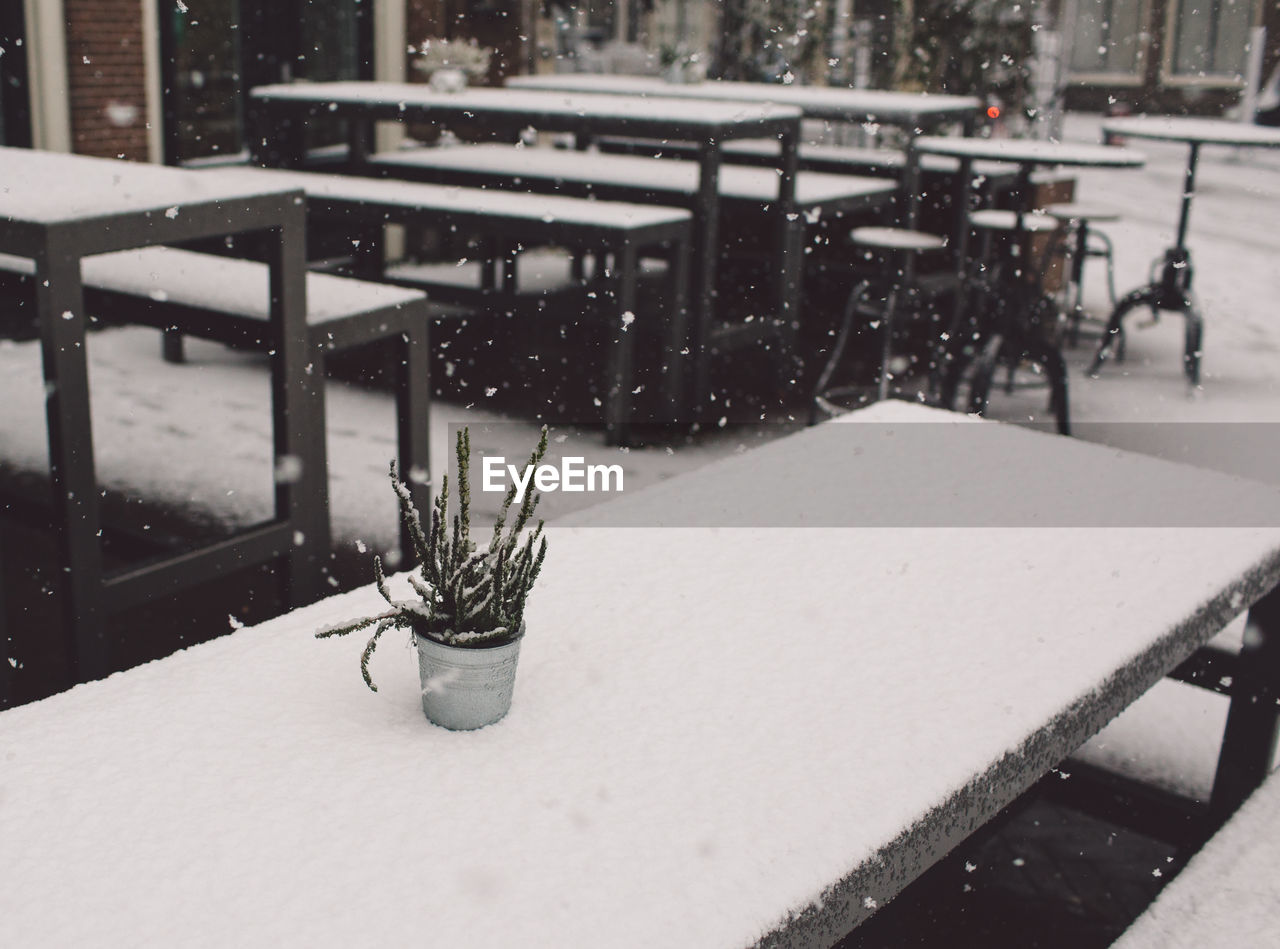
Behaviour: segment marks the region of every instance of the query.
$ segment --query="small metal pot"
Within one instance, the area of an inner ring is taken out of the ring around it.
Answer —
[[[512,702],[519,651],[524,632],[523,624],[514,640],[495,646],[467,647],[446,645],[415,632],[414,638],[418,654],[423,710],[428,721],[452,730],[472,730],[497,722],[506,715]]]

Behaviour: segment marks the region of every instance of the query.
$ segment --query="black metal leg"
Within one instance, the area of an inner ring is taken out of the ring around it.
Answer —
[[[11,701],[13,674],[13,667],[10,662],[11,654],[11,645],[4,593],[3,573],[4,553],[2,539],[0,537],[0,709],[7,708]]]
[[[185,351],[183,334],[175,328],[167,328],[162,331],[162,361],[173,364],[185,364]]]
[[[1280,730],[1280,620],[1280,587],[1268,593],[1249,610],[1244,639],[1210,802],[1211,819],[1219,824],[1227,819],[1262,782],[1270,772]]]
[[[1200,366],[1203,341],[1203,319],[1196,301],[1188,294],[1184,308],[1185,331],[1184,368],[1190,384],[1197,387],[1200,382]]]
[[[413,329],[401,337],[401,358],[397,368],[396,391],[397,417],[397,440],[400,472],[419,511],[430,511],[432,477],[429,449],[431,389],[430,370],[429,319],[424,308],[420,318],[415,318]],[[403,568],[413,563],[413,547],[407,526],[402,521],[400,540]]]
[[[691,249],[688,237],[672,242],[668,288],[670,293],[668,325],[665,343],[663,393],[666,417],[663,421],[678,421],[686,398],[687,375],[686,370],[689,360],[689,281]]]
[[[1058,433],[1070,436],[1069,408],[1066,363],[1061,351],[1051,343],[1041,338],[1033,336],[1022,342],[1024,353],[1026,357],[1043,368],[1049,381],[1051,398],[1050,407],[1056,418]]]
[[[616,311],[612,313],[612,326],[606,378],[608,389],[606,400],[606,440],[608,444],[627,445],[632,408],[634,329],[638,259],[637,248],[629,242],[616,252],[617,282]]]
[[[1122,321],[1129,311],[1140,305],[1156,306],[1162,289],[1156,285],[1150,285],[1131,292],[1121,299],[1112,312],[1102,335],[1101,343],[1087,374],[1096,378],[1104,362],[1109,358],[1123,330]]]
[[[36,302],[41,331],[51,476],[53,490],[67,636],[67,685],[104,677],[110,672],[104,624],[103,577],[97,483],[94,462],[86,354],[86,319],[80,275],[80,258],[71,247],[51,242],[35,255]]]
[[[321,573],[331,555],[327,485],[327,464],[323,411],[323,379],[314,366],[314,353],[303,334],[283,332],[285,327],[302,327],[306,325],[305,212],[301,204],[288,209],[289,223],[274,232],[268,252],[273,343],[276,351],[272,358],[272,389],[274,454],[277,470],[275,499],[277,516],[295,525],[293,544],[288,556],[288,595],[291,607],[305,605],[321,595]]]
[[[861,281],[852,291],[847,301],[837,338],[830,355],[816,383],[810,407],[809,425],[817,424],[819,401],[822,394],[827,388],[851,337],[858,304],[864,299],[870,285],[870,281]]]

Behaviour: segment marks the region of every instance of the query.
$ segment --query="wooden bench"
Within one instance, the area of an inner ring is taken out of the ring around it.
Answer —
[[[268,268],[259,262],[165,247],[149,247],[86,258],[81,271],[88,308],[105,319],[157,327],[165,333],[165,356],[171,361],[181,360],[181,337],[187,335],[263,352],[277,345],[270,334]],[[308,345],[312,355],[311,371],[323,378],[326,354],[380,341],[397,345],[395,390],[399,463],[401,472],[430,472],[429,446],[430,372],[428,329],[433,310],[422,292],[342,277],[315,273],[307,275],[307,305]],[[24,277],[33,272],[30,260],[0,254],[0,271]],[[409,480],[419,506],[429,503],[429,483],[426,478]],[[324,416],[323,386],[317,388],[321,422]],[[406,531],[401,533],[402,551],[412,551]],[[325,459],[325,446],[319,445],[317,458]]]
[[[1273,776],[1252,794],[1226,824],[1160,893],[1155,901],[1113,945],[1113,949],[1227,949],[1270,946],[1280,941],[1280,796],[1280,780]]]
[[[680,208],[495,191],[273,169],[237,168],[218,172],[263,178],[306,191],[309,217],[319,220],[342,222],[343,227],[375,242],[383,224],[430,225],[493,240],[501,251],[503,279],[499,284],[490,265],[482,269],[482,280],[470,296],[458,296],[458,286],[450,282],[388,274],[376,254],[366,258],[362,274],[423,287],[434,297],[508,307],[517,288],[516,263],[520,250],[550,244],[588,252],[613,261],[607,280],[592,287],[598,309],[607,308],[608,353],[604,375],[606,431],[610,442],[625,442],[632,413],[634,322],[649,320],[649,314],[637,313],[637,284],[642,253],[667,257],[671,270],[666,288],[668,319],[663,333],[665,353],[662,386],[665,410],[674,417],[685,399],[682,350],[688,348],[686,308],[691,214]],[[602,282],[607,268],[599,268]]]

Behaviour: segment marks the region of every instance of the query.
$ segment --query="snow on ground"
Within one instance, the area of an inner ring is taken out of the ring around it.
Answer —
[[[1140,919],[1114,945],[1114,949],[1206,949],[1214,947],[1263,946],[1276,943],[1276,922],[1280,917],[1280,848],[1276,847],[1275,828],[1280,825],[1280,783],[1274,778],[1243,805],[1234,818],[1199,852]]]
[[[1178,436],[1176,428],[1123,424],[1134,422],[1269,422],[1280,420],[1280,323],[1273,315],[1280,292],[1280,214],[1280,152],[1207,147],[1202,152],[1189,237],[1206,324],[1202,388],[1190,393],[1181,374],[1182,320],[1168,313],[1154,327],[1138,328],[1145,316],[1131,317],[1127,362],[1108,364],[1096,381],[1083,374],[1092,352],[1087,342],[1069,352],[1072,417],[1083,436],[1257,478],[1280,481],[1280,468],[1245,450],[1241,440],[1224,450]],[[266,375],[260,359],[190,340],[190,364],[176,367],[161,362],[156,332],[126,327],[94,334],[89,346],[97,458],[102,482],[140,496],[194,508],[234,525],[260,520],[270,513],[270,441]],[[331,382],[328,391],[330,480],[335,538],[390,547],[396,532],[394,504],[384,482],[387,462],[394,453],[394,423],[391,396]],[[1136,769],[1168,785],[1203,794],[1220,730],[1222,700],[1189,688],[1190,701],[1168,699],[1169,683],[1101,736],[1089,753],[1097,760]],[[1105,227],[1116,243],[1119,292],[1146,282],[1150,265],[1173,240],[1187,149],[1181,144],[1134,143],[1150,160],[1144,170],[1078,172],[1077,200],[1115,206],[1124,218]],[[0,459],[20,469],[43,470],[47,464],[39,351],[36,343],[0,343]],[[739,432],[707,432],[692,444],[622,451],[601,446],[598,429],[576,440],[592,462],[624,462],[629,492],[750,445],[753,437]],[[446,455],[449,422],[485,425],[498,419],[481,407],[439,403],[432,418],[432,452],[437,468]],[[523,457],[537,437],[534,424],[520,422],[488,428],[483,438],[512,457]],[[1045,417],[1042,393],[1031,392],[993,401],[993,416],[1013,420]],[[1098,117],[1072,115],[1066,123],[1066,140],[1099,142]],[[1101,265],[1091,263],[1086,278],[1086,302],[1094,312],[1106,312]],[[545,495],[545,515],[565,512],[566,495]],[[1265,440],[1269,433],[1253,428],[1241,438]],[[1160,743],[1153,736],[1161,729],[1174,738]]]

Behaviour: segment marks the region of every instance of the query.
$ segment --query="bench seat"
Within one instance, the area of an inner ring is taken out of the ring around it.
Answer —
[[[423,148],[381,153],[371,157],[369,165],[373,171],[393,177],[477,186],[481,185],[563,189],[571,186],[576,194],[591,194],[612,201],[631,194],[690,206],[698,194],[699,168],[697,162],[632,155],[593,153],[560,149],[516,147],[496,143],[439,148]],[[883,179],[803,172],[796,178],[796,203],[800,209],[860,210],[884,203],[896,189],[893,183]],[[743,204],[768,209],[778,198],[778,171],[730,164],[720,169],[720,198],[726,205]]]
[[[800,170],[831,174],[852,174],[879,177],[900,177],[906,165],[906,157],[903,151],[887,148],[871,148],[814,142],[802,142],[797,150]],[[684,142],[657,142],[646,139],[619,137],[598,138],[596,143],[603,152],[681,158],[696,158],[696,147]],[[739,139],[724,143],[722,151],[726,161],[734,163],[776,166],[780,156],[780,145],[775,139]],[[959,168],[959,161],[943,156],[921,155],[921,171],[952,175]],[[975,163],[974,172],[990,177],[1012,180],[1017,166],[1002,162],[984,161]]]
[[[687,349],[685,302],[692,215],[686,210],[664,206],[579,200],[553,195],[536,195],[275,169],[238,167],[216,171],[220,175],[239,176],[305,190],[309,217],[340,222],[348,235],[365,235],[376,245],[384,224],[432,225],[487,239],[503,249],[508,271],[513,272],[516,253],[527,247],[549,244],[614,257],[608,293],[596,293],[597,308],[606,311],[607,352],[604,374],[606,437],[611,442],[626,441],[632,410],[633,321],[648,319],[648,314],[636,313],[636,286],[641,251],[647,249],[670,256],[673,269],[668,296],[670,313],[664,331],[664,345],[670,355]],[[683,396],[683,359],[676,354],[663,365],[662,389],[668,412],[676,413]],[[389,280],[383,261],[374,255],[361,272]],[[427,279],[409,281],[412,285],[441,290],[458,289],[456,280],[433,284]]]
[[[263,350],[272,348],[269,313],[269,269],[264,263],[167,247],[155,246],[83,258],[82,279],[88,308],[96,315],[123,322],[153,326],[165,332],[165,357],[171,361],[181,360],[181,337],[187,335],[241,347]],[[313,369],[323,378],[325,353],[383,340],[400,347],[395,385],[399,463],[402,471],[430,471],[428,447],[430,398],[429,321],[438,311],[420,291],[332,275],[306,274],[307,322]],[[29,279],[35,270],[31,260],[0,254],[0,271]],[[409,485],[420,507],[429,503],[429,486],[425,481]],[[321,431],[324,423],[324,387],[316,388]],[[402,534],[403,550],[410,551],[407,534]]]
[[[1113,945],[1113,949],[1205,949],[1273,946],[1280,943],[1280,808],[1280,780],[1273,776],[1265,781],[1160,894],[1154,902]]]

